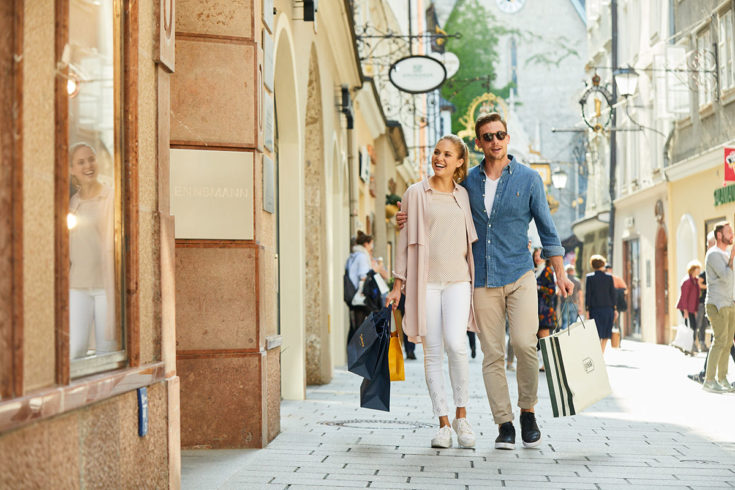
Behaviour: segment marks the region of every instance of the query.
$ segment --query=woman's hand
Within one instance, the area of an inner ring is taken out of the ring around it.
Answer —
[[[396,309],[401,298],[401,291],[402,281],[396,278],[393,289],[387,294],[385,307],[392,306],[393,311]]]

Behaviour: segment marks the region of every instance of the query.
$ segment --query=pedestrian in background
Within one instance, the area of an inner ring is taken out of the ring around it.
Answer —
[[[716,242],[716,246],[708,250],[705,259],[708,284],[705,302],[706,313],[711,323],[714,334],[714,339],[711,346],[705,374],[703,389],[710,392],[720,393],[734,391],[727,379],[728,365],[728,353],[730,349],[732,340],[735,336],[735,307],[733,303],[735,299],[733,289],[734,284],[733,259],[735,255],[734,238],[732,227],[728,222],[724,221],[716,225],[714,231]],[[727,252],[727,246],[731,246],[731,251]]]
[[[596,326],[601,343],[601,348],[604,353],[607,341],[611,338],[613,325],[616,299],[614,284],[612,276],[604,272],[604,268],[606,264],[606,259],[600,255],[593,255],[590,260],[590,265],[594,272],[590,273],[586,277],[585,292],[585,304],[588,318],[595,320]]]
[[[575,322],[582,311],[582,284],[576,276],[576,268],[570,264],[566,266],[567,277],[574,284],[574,288],[569,300],[569,304],[565,307],[561,307],[562,323],[561,329],[565,329]]]
[[[541,248],[534,249],[534,261],[536,265],[536,274],[538,306],[539,325],[537,336],[539,338],[550,336],[550,330],[555,329],[557,324],[556,303],[556,285],[553,271],[549,260],[541,259]]]
[[[707,290],[706,270],[703,269],[700,274],[698,280],[699,280],[700,294],[696,321],[697,329],[696,327],[698,344],[697,349],[698,352],[708,351],[705,340],[705,334],[706,330],[709,325],[709,321],[706,316],[705,311],[705,301]],[[716,241],[714,237],[714,232],[710,231],[707,235],[707,251],[716,245]]]
[[[612,265],[608,264],[605,267],[605,272],[613,278],[613,283],[615,290],[615,308],[613,325],[619,329],[620,325],[620,317],[622,313],[626,312],[628,307],[626,299],[627,284],[625,282],[621,277],[613,273]]]
[[[682,281],[680,288],[680,296],[677,304],[677,308],[681,313],[684,319],[685,325],[692,329],[693,333],[693,345],[697,338],[696,331],[696,312],[698,308],[698,302],[700,293],[699,284],[699,275],[701,271],[701,265],[697,260],[689,262],[687,270],[687,275]]]
[[[348,270],[348,276],[355,287],[357,291],[350,310],[350,325],[347,338],[348,345],[353,334],[369,314],[371,310],[360,297],[365,297],[362,293],[365,282],[369,273],[372,269],[372,259],[373,237],[361,231],[358,231],[352,251],[346,262],[345,268]]]
[[[472,255],[472,244],[477,240],[467,189],[457,184],[467,176],[469,151],[461,139],[452,134],[441,138],[436,145],[431,159],[434,175],[408,188],[402,199],[402,209],[408,216],[407,225],[401,230],[396,251],[393,289],[388,295],[386,304],[396,308],[405,285],[405,313],[403,327],[410,340],[423,343],[425,374],[434,414],[439,420],[439,429],[431,442],[432,447],[447,448],[452,446],[452,427],[456,434],[460,447],[475,447],[475,435],[466,417],[469,394],[469,366],[465,331],[476,331],[472,299],[474,280],[474,265]],[[450,427],[443,372],[444,349],[448,355],[450,379],[457,415]]]
[[[537,286],[538,310],[539,325],[537,333],[537,338],[543,338],[549,336],[552,330],[557,327],[556,302],[557,298],[556,293],[556,286],[554,277],[554,273],[549,260],[541,259],[541,249],[539,248],[533,250],[533,257],[536,267],[535,271]],[[539,356],[539,370],[544,371],[543,363],[540,357],[540,351],[537,351]]]

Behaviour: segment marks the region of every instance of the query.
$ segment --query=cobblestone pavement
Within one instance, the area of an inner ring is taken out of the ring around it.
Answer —
[[[575,417],[552,418],[545,377],[541,372],[537,416],[544,443],[537,449],[522,449],[518,432],[516,451],[502,451],[492,448],[498,427],[492,421],[481,375],[481,351],[470,363],[471,390],[468,417],[478,437],[477,448],[439,450],[428,447],[437,426],[426,390],[420,346],[417,361],[406,361],[407,381],[392,384],[391,413],[358,408],[360,377],[339,368],[329,385],[308,387],[306,401],[283,401],[281,408],[281,434],[263,450],[209,450],[183,451],[183,488],[188,489],[347,487],[441,489],[494,488],[688,488],[735,487],[735,394],[709,394],[685,376],[701,369],[705,356],[687,357],[670,347],[624,340],[622,349],[605,352],[613,394]],[[516,392],[515,373],[508,373],[512,394]],[[735,378],[735,369],[730,361],[731,378]]]

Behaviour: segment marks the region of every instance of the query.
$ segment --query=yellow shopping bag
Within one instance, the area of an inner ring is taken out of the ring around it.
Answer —
[[[400,312],[394,309],[394,318],[396,326],[396,331],[391,333],[388,356],[389,356],[390,380],[393,381],[401,381],[405,380],[404,361],[402,347],[402,333]]]

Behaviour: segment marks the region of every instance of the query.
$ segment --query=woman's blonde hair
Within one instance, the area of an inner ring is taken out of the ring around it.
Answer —
[[[687,266],[687,271],[689,276],[691,276],[694,270],[698,268],[701,270],[702,266],[700,262],[696,260],[692,260],[694,261],[689,262]]]
[[[597,254],[590,257],[590,264],[593,269],[596,270],[603,268],[606,264],[606,259],[602,256]]]
[[[449,140],[454,144],[458,152],[458,159],[463,159],[463,164],[454,171],[453,178],[458,184],[466,178],[469,168],[469,149],[462,139],[457,136],[452,134],[447,135],[443,136],[436,142],[438,143],[444,140]]]

